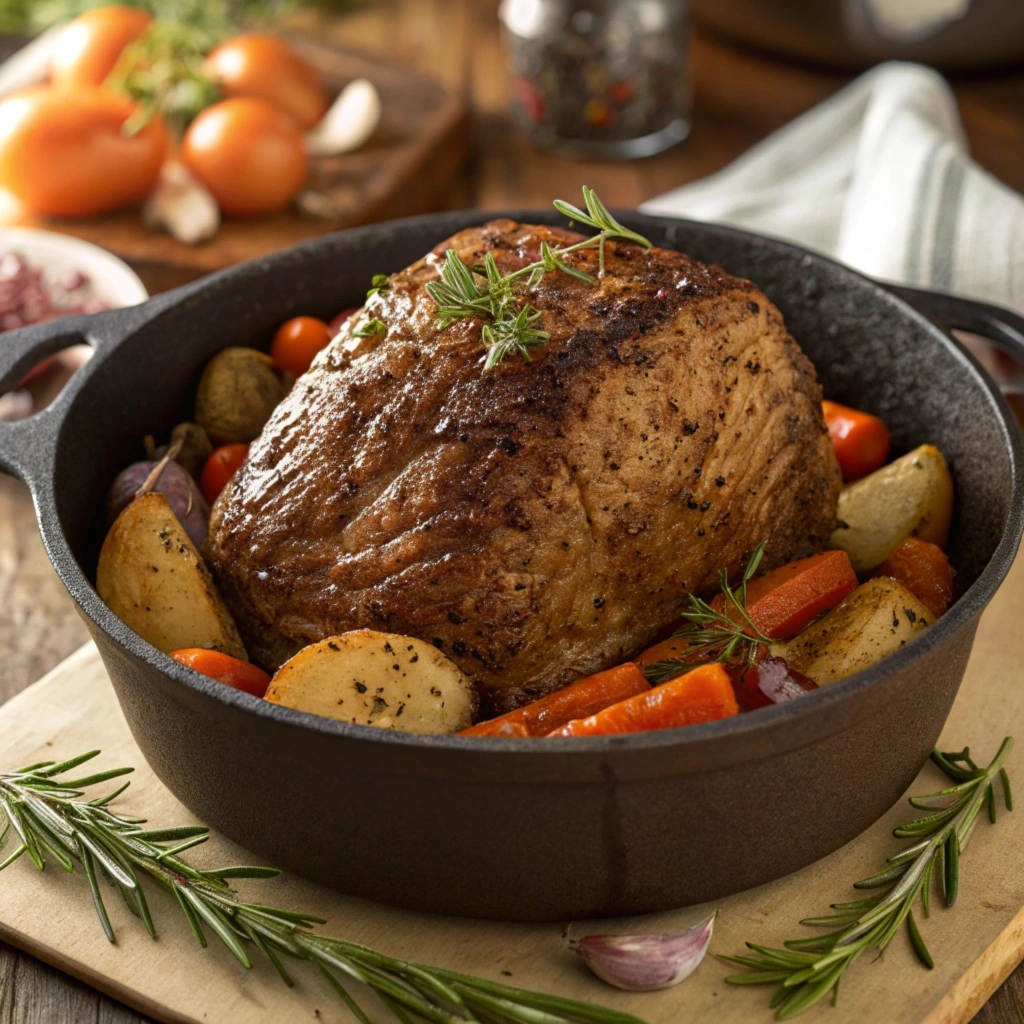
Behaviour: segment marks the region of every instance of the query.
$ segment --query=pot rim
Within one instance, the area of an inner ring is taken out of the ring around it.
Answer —
[[[1012,488],[1002,536],[980,576],[940,619],[898,651],[869,668],[789,702],[713,722],[621,736],[548,739],[539,744],[512,738],[412,734],[345,723],[270,703],[188,669],[148,643],[108,609],[82,569],[67,540],[56,511],[55,479],[30,480],[42,537],[49,556],[81,613],[122,649],[198,695],[285,726],[369,744],[455,753],[558,758],[577,754],[580,761],[602,755],[737,743],[774,730],[782,741],[780,726],[816,715],[837,722],[836,711],[937,648],[976,620],[1008,573],[1024,531],[1024,438],[1005,399],[974,357],[924,315],[876,281],[825,256],[781,240],[722,225],[621,211],[625,224],[668,229],[673,246],[688,226],[747,243],[770,244],[790,259],[827,265],[871,290],[874,301],[889,304],[893,314],[927,329],[986,391],[998,419],[1010,467]],[[465,210],[428,214],[350,229],[309,240],[264,258],[222,270],[130,310],[95,315],[102,318],[125,317],[129,324],[146,309],[154,315],[141,317],[137,326],[148,324],[181,304],[221,290],[247,274],[253,262],[266,267],[297,258],[345,235],[357,246],[361,237],[384,228],[401,231],[438,224],[441,231],[507,217],[521,221],[552,221],[550,210],[478,211]],[[101,351],[70,381],[63,399],[33,419],[59,412],[59,418],[48,417],[56,441],[66,416],[100,364],[135,333],[135,325],[110,344],[95,344]],[[793,745],[795,737],[778,745],[778,753]]]

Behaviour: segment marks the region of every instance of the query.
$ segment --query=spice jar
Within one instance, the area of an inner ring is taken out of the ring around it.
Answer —
[[[688,0],[503,0],[500,9],[503,41],[512,79],[512,107],[518,121],[537,146],[562,154],[593,158],[635,158],[654,154],[682,140],[689,132],[691,85],[688,51]]]

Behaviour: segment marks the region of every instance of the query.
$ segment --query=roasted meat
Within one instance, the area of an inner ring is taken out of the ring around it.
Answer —
[[[479,688],[489,708],[502,712],[630,655],[676,619],[688,592],[711,589],[722,565],[737,571],[759,541],[768,540],[766,567],[819,550],[834,527],[840,472],[824,425],[815,370],[789,334],[777,308],[750,283],[672,251],[608,242],[605,273],[595,285],[554,270],[523,295],[539,309],[551,342],[485,373],[480,321],[463,319],[442,330],[425,287],[450,246],[472,266],[490,251],[504,273],[538,259],[540,243],[564,244],[581,238],[571,232],[502,220],[460,233],[393,279],[391,289],[370,299],[366,313],[387,324],[387,336],[336,338],[282,402],[213,510],[207,555],[254,660],[271,671],[306,643],[362,626],[424,638],[448,653]],[[584,248],[567,259],[597,276],[598,251]]]

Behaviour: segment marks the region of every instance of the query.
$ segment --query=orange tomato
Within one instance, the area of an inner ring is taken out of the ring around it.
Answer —
[[[56,40],[51,65],[51,79],[54,84],[75,86],[88,85],[100,85],[108,77],[124,49],[147,31],[154,20],[149,13],[137,7],[113,5],[89,10],[73,20],[65,27]]]
[[[203,68],[228,97],[254,97],[266,100],[292,116],[301,128],[309,129],[322,118],[328,107],[329,101],[317,73],[284,41],[271,35],[247,34],[231,39],[214,49],[207,58]]]
[[[233,443],[217,447],[208,457],[200,473],[200,488],[208,504],[212,506],[221,492],[247,456],[249,445],[244,443]]]
[[[308,161],[301,134],[291,117],[264,100],[253,98],[234,98],[209,106],[191,123],[182,142],[181,159],[212,193],[225,214],[235,216],[252,216],[283,209],[294,199],[306,180]]]
[[[141,131],[129,137],[122,133],[122,126],[135,109],[133,104],[96,86],[80,86],[73,89],[37,87],[18,92],[0,101],[0,186],[14,194],[29,213],[56,216],[85,216],[99,214],[143,200],[154,186],[169,149],[168,134],[161,119],[154,117]]]
[[[170,652],[170,657],[200,673],[215,679],[231,687],[242,690],[259,698],[264,696],[271,680],[270,675],[254,665],[219,651],[199,648],[188,648]]]
[[[297,377],[308,370],[315,356],[328,344],[332,337],[328,325],[317,318],[306,316],[299,316],[286,321],[277,331],[271,346],[270,355],[276,367],[283,372],[290,372]]]

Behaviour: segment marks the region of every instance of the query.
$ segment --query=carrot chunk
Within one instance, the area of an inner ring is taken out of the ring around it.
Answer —
[[[554,737],[609,735],[657,730],[713,721],[738,714],[739,708],[728,673],[720,663],[715,663],[699,667],[667,683],[624,700],[588,717],[574,720],[547,735]]]
[[[881,420],[869,414],[826,400],[822,404],[824,417],[844,479],[850,481],[866,476],[885,465],[890,449],[889,431]]]
[[[858,581],[847,553],[841,550],[828,551],[789,563],[747,583],[746,611],[760,631],[771,639],[786,640],[795,636],[821,614],[832,609],[857,588]],[[739,614],[732,605],[726,607],[723,596],[719,594],[711,604],[715,609],[726,613],[733,621],[739,621]]]
[[[271,680],[271,676],[255,665],[248,663],[219,651],[199,648],[186,648],[170,652],[170,656],[180,663],[227,685],[244,691],[261,698],[265,695]]]
[[[575,719],[585,718],[627,698],[652,689],[635,663],[629,662],[592,675],[505,715],[480,723],[462,731],[461,736],[493,736],[536,737],[543,736]]]
[[[937,619],[947,610],[954,594],[953,571],[946,555],[938,545],[910,536],[896,548],[871,575],[892,577],[913,593]]]

